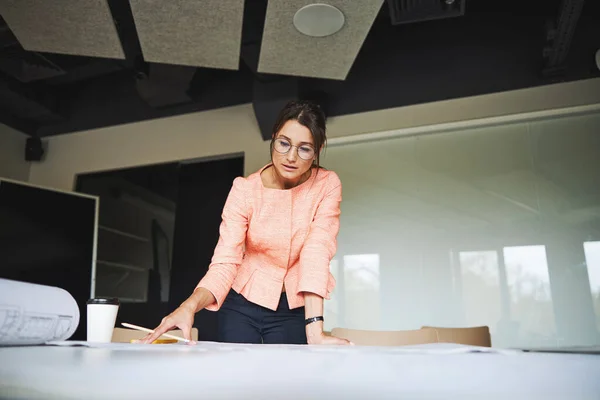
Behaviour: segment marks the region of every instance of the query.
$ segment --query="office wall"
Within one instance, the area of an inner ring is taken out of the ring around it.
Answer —
[[[30,163],[24,160],[24,153],[25,149],[26,135],[14,129],[0,123],[0,177],[4,177],[22,181],[27,181],[29,177],[30,167]]]
[[[268,144],[262,141],[251,105],[234,107],[68,134],[50,138],[45,162],[32,165],[30,176],[31,182],[64,189],[73,189],[76,174],[180,160],[245,152],[245,173],[249,174],[269,161]],[[466,98],[331,118],[328,126],[330,139],[352,135],[482,118],[589,104],[600,103],[600,79],[595,79]]]

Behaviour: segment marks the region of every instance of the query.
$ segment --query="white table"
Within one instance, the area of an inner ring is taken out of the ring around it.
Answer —
[[[23,399],[275,399],[466,399],[600,399],[600,355],[509,352],[505,353],[470,353],[465,347],[443,344],[398,348],[255,345],[234,345],[211,343],[200,343],[196,346],[176,345],[113,345],[97,348],[44,346],[0,348],[0,398]]]

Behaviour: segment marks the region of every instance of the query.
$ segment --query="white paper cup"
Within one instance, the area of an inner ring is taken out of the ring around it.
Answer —
[[[111,341],[119,307],[119,302],[117,298],[95,298],[87,301],[87,342],[106,343],[112,342]]]

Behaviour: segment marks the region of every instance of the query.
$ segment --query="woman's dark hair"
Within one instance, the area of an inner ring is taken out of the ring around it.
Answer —
[[[326,145],[326,117],[320,106],[309,101],[301,100],[299,101],[291,101],[285,105],[283,109],[281,110],[273,127],[271,145],[271,152],[278,132],[282,129],[287,121],[294,120],[307,128],[311,133],[316,154],[316,160],[315,165],[320,169],[320,158],[321,148]]]

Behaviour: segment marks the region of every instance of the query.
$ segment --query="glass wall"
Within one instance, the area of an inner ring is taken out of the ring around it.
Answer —
[[[326,305],[326,328],[337,326],[361,329],[417,329],[424,325],[445,326],[489,326],[494,347],[600,344],[600,114],[589,114],[408,137],[330,146],[323,158],[323,165],[339,174],[343,184],[342,218],[338,252],[331,266],[338,283],[334,296]]]

